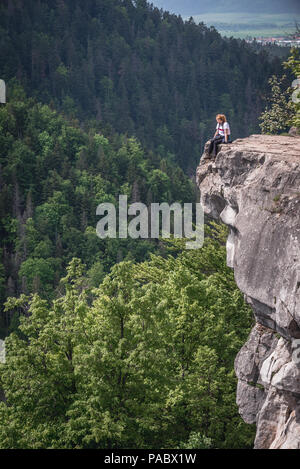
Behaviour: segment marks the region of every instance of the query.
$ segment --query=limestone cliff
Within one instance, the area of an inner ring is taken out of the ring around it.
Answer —
[[[236,140],[230,145],[221,145],[216,158],[210,159],[207,154],[207,144],[197,172],[197,181],[200,191],[202,205],[206,214],[225,223],[230,228],[227,243],[227,264],[233,268],[237,284],[253,310],[256,322],[248,340],[236,358],[235,368],[238,379],[237,402],[241,415],[247,423],[257,423],[255,448],[300,448],[300,168],[300,137],[253,135],[248,138]]]

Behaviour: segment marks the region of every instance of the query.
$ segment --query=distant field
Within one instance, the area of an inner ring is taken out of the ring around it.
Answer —
[[[295,31],[295,23],[300,24],[300,15],[282,14],[258,14],[260,15],[249,13],[217,13],[215,14],[208,14],[194,15],[193,17],[196,23],[203,21],[208,26],[214,26],[223,35],[244,38],[250,36],[254,37],[265,36],[279,36],[292,33]],[[184,19],[188,19],[186,16]]]

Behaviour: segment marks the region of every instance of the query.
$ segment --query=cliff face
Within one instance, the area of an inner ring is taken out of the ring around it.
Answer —
[[[237,284],[254,311],[256,323],[247,342],[236,357],[235,368],[238,379],[237,402],[241,415],[246,422],[257,424],[255,448],[300,448],[300,137],[253,135],[248,138],[237,140],[229,145],[221,145],[216,159],[209,159],[206,148],[197,171],[197,181],[201,195],[201,203],[206,214],[225,223],[230,228],[227,243],[227,264],[233,268]]]

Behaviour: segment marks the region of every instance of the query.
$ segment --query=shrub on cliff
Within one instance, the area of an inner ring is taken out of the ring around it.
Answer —
[[[260,117],[261,122],[260,127],[263,133],[268,134],[279,134],[288,131],[295,113],[295,105],[291,100],[291,87],[286,88],[286,76],[284,75],[280,78],[274,75],[268,80],[271,87],[271,95],[268,99],[268,105],[266,109]]]

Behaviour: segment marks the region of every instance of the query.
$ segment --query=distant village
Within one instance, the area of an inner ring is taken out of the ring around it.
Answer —
[[[256,42],[262,45],[275,45],[285,47],[296,47],[300,48],[300,36],[299,36],[291,38],[292,37],[262,37],[247,39],[246,42],[251,43],[255,41]]]

